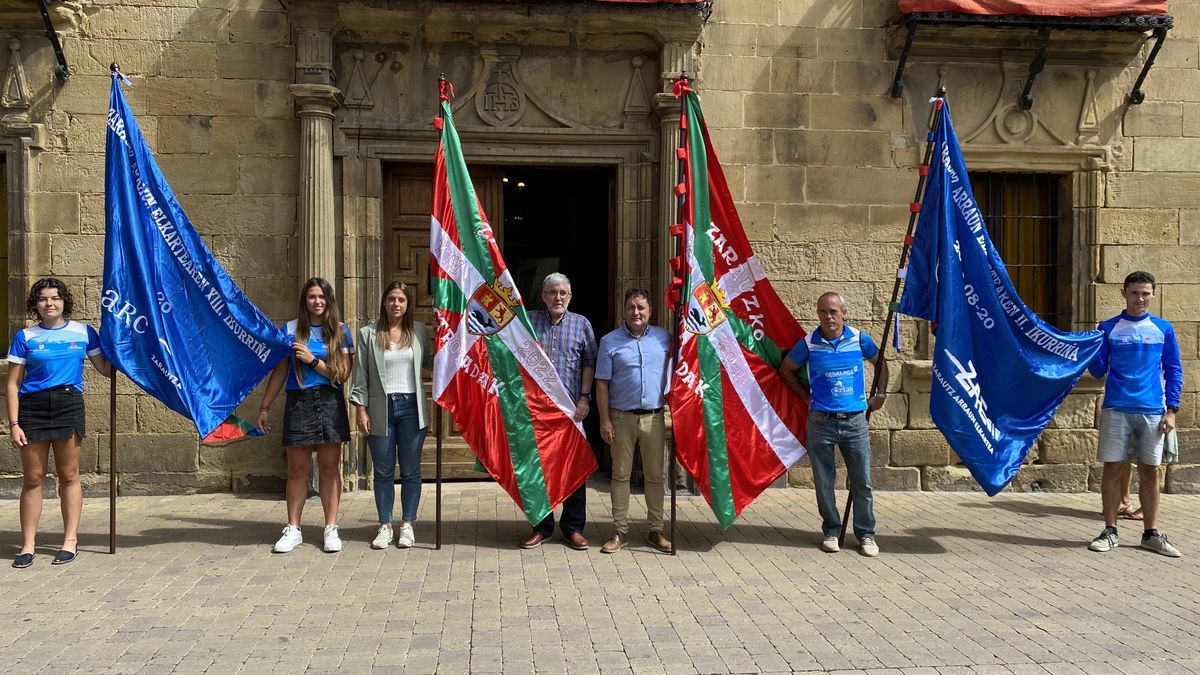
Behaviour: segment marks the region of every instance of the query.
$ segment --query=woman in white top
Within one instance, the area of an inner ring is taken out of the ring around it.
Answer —
[[[380,526],[371,546],[376,549],[386,548],[394,538],[392,525],[397,459],[400,467],[402,520],[396,540],[399,548],[409,548],[415,544],[413,525],[417,516],[421,487],[420,463],[423,444],[428,430],[428,406],[424,393],[425,383],[422,372],[432,368],[433,352],[428,331],[422,323],[414,322],[410,311],[412,299],[409,287],[402,282],[393,282],[384,289],[377,323],[360,328],[358,342],[360,353],[355,361],[350,399],[357,409],[357,428],[366,436],[373,463],[374,492]]]

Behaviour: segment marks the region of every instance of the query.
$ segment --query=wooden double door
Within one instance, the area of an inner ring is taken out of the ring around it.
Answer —
[[[615,171],[599,167],[576,169],[552,167],[533,168],[471,165],[471,174],[476,193],[528,308],[541,308],[540,283],[546,272],[561,271],[572,279],[574,298],[570,309],[591,319],[598,338],[613,325],[610,271],[615,268],[612,219],[615,190]],[[383,185],[382,256],[381,285],[397,279],[416,289],[414,319],[433,329],[434,314],[430,289],[430,219],[434,171],[432,164],[385,164]],[[450,416],[442,411],[443,477],[465,479],[486,477],[475,469],[475,457],[462,439]],[[422,476],[434,476],[435,448],[435,427],[432,420],[422,462]],[[595,426],[594,414],[587,426]]]

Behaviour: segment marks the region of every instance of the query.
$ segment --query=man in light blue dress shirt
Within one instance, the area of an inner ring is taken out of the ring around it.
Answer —
[[[597,357],[595,378],[596,400],[603,440],[612,447],[612,485],[611,490],[614,530],[612,537],[602,546],[602,552],[611,554],[620,550],[628,540],[628,515],[629,489],[635,446],[641,451],[649,529],[648,543],[659,552],[671,552],[672,544],[663,534],[665,431],[663,411],[670,353],[670,335],[665,329],[649,324],[652,311],[649,290],[634,287],[625,293],[624,324],[601,338]]]

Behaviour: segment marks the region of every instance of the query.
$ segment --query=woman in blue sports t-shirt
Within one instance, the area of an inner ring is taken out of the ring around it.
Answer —
[[[82,509],[82,492],[79,480],[80,446],[85,433],[85,414],[83,396],[83,362],[86,357],[101,374],[111,378],[112,366],[100,352],[98,333],[89,325],[69,320],[73,307],[73,298],[67,286],[59,278],[41,278],[31,287],[26,304],[27,313],[39,323],[19,331],[14,338],[8,354],[7,409],[12,444],[20,449],[23,477],[19,511],[22,534],[22,548],[11,566],[24,569],[33,564],[37,527],[42,509],[42,486],[46,474],[51,445],[53,449],[64,527],[64,539],[51,564],[70,564],[77,556],[78,530]]]
[[[270,374],[256,423],[261,430],[269,431],[268,414],[270,406],[286,382],[283,441],[286,450],[288,469],[286,496],[288,522],[273,549],[277,553],[289,552],[302,542],[300,527],[313,451],[317,456],[320,495],[325,521],[323,548],[326,552],[340,551],[342,547],[337,525],[341,486],[339,471],[341,444],[350,440],[350,429],[342,385],[351,375],[354,348],[350,329],[340,321],[340,311],[331,285],[323,278],[312,278],[306,282],[300,295],[298,319],[288,322],[285,329],[293,341],[292,358],[283,360]]]

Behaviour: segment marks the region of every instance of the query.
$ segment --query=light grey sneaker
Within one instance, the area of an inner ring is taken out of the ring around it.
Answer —
[[[376,550],[383,549],[389,546],[393,538],[393,529],[390,523],[386,523],[380,525],[376,536],[371,543],[371,548]]]
[[[878,557],[880,550],[874,537],[868,537],[863,538],[860,542],[860,554],[867,557]]]
[[[837,536],[828,536],[824,537],[820,547],[822,551],[831,553],[838,552],[840,549]]]
[[[338,532],[337,524],[325,525],[324,531],[323,550],[330,553],[341,551],[343,545]]]
[[[1106,552],[1119,547],[1119,543],[1117,531],[1113,528],[1106,527],[1088,546],[1089,550],[1097,552]]]
[[[282,536],[278,539],[273,548],[273,552],[278,553],[288,553],[295,549],[298,545],[302,543],[302,536],[300,528],[289,524],[284,527]]]
[[[414,546],[415,542],[415,536],[412,524],[408,523],[401,523],[397,537],[397,548],[410,548]]]
[[[1173,558],[1178,558],[1182,556],[1181,552],[1168,541],[1166,536],[1156,531],[1155,533],[1149,536],[1143,536],[1141,540],[1140,547]]]

